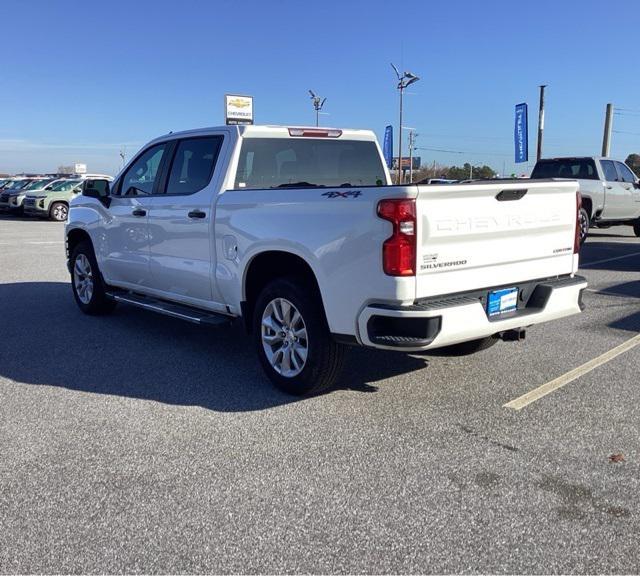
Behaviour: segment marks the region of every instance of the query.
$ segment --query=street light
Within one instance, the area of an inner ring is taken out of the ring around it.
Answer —
[[[402,126],[403,104],[403,92],[405,88],[419,80],[419,77],[411,73],[406,71],[401,74],[394,64],[392,62],[391,65],[397,75],[398,81],[397,89],[399,90],[400,94],[399,135],[398,140],[399,144],[398,163],[398,172],[397,183],[401,185],[402,173]]]
[[[323,99],[315,94],[312,90],[309,90],[313,105],[316,112],[316,126],[319,126],[319,115],[325,102],[326,102],[326,98]]]

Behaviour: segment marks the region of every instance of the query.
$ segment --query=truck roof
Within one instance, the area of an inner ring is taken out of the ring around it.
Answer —
[[[611,157],[595,156],[564,156],[562,157],[557,157],[541,158],[538,162],[545,161],[571,160],[587,159],[598,160],[615,160]]]
[[[258,137],[283,138],[294,137],[289,133],[292,130],[308,132],[308,134],[301,134],[299,136],[314,137],[313,132],[329,133],[334,132],[339,132],[339,138],[346,139],[355,140],[376,141],[375,133],[371,130],[307,126],[260,125],[226,125],[224,126],[219,126],[200,128],[168,133],[153,140],[153,142],[174,138],[182,138],[188,136],[201,136],[220,131],[234,132],[241,137]],[[319,134],[317,135],[326,137],[326,134]]]

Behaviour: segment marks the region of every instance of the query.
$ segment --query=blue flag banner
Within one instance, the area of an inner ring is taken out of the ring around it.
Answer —
[[[515,154],[515,163],[528,162],[528,108],[526,103],[521,103],[516,105],[515,110],[515,125],[514,132]]]
[[[383,154],[388,168],[391,169],[393,162],[393,127],[389,124],[385,129],[383,147]]]

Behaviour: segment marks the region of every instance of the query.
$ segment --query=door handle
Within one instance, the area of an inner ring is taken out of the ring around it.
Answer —
[[[612,186],[611,185],[607,185],[606,188],[607,189],[612,189]]]
[[[132,215],[138,217],[142,217],[146,216],[147,213],[146,210],[139,208],[137,208],[132,211]]]
[[[195,209],[197,210],[193,210],[188,213],[188,217],[194,219],[202,219],[206,217],[206,213],[200,210]]]

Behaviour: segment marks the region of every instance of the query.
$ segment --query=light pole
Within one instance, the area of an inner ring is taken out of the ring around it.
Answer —
[[[409,131],[409,135],[408,139],[409,145],[409,183],[413,183],[413,152],[416,148],[415,147],[415,139],[418,135],[414,128],[406,127],[402,127]]]
[[[398,81],[397,89],[399,90],[400,95],[399,118],[399,128],[398,143],[399,147],[398,156],[398,172],[397,183],[402,184],[402,127],[403,105],[403,92],[406,87],[419,80],[419,77],[411,73],[406,71],[401,74],[392,62],[391,65],[397,75]]]
[[[323,99],[315,94],[312,90],[309,90],[313,105],[316,112],[316,126],[319,126],[319,115],[325,102],[326,102],[326,98]]]
[[[536,156],[536,160],[540,160],[542,155],[543,136],[544,126],[544,103],[545,89],[547,85],[540,85],[539,108],[538,129],[537,152]]]
[[[610,149],[612,126],[614,107],[612,103],[608,103],[606,109],[603,141],[602,150],[602,156],[608,157],[610,153]]]

